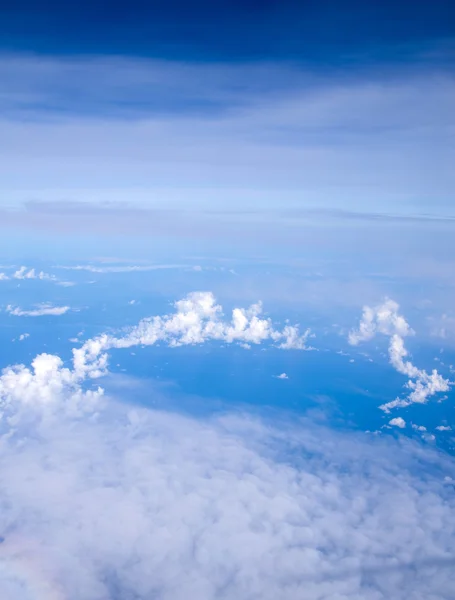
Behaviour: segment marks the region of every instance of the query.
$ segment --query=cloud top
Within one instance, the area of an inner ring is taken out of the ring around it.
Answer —
[[[412,391],[404,398],[399,398],[384,404],[380,408],[388,413],[392,408],[405,407],[413,403],[425,403],[431,397],[439,392],[444,392],[449,390],[451,382],[434,369],[430,373],[417,367],[410,361],[406,360],[409,355],[404,343],[404,337],[415,334],[404,317],[399,314],[399,304],[387,298],[383,303],[374,307],[365,306],[358,328],[351,331],[348,336],[348,340],[351,345],[357,345],[362,342],[371,340],[377,333],[389,336],[389,360],[393,367],[400,373],[410,377],[405,386]]]

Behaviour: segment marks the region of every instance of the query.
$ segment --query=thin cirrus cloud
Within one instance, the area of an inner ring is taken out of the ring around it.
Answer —
[[[436,393],[449,391],[451,382],[434,369],[429,373],[416,367],[412,362],[406,359],[409,354],[404,345],[404,337],[415,334],[403,316],[399,314],[399,305],[392,300],[388,299],[379,305],[374,307],[365,306],[358,328],[350,332],[348,338],[350,344],[355,345],[372,339],[377,333],[389,336],[389,360],[393,367],[400,373],[409,377],[406,387],[412,391],[404,398],[399,398],[384,404],[380,408],[388,413],[392,408],[405,407],[413,403],[424,403]]]
[[[9,305],[6,307],[6,311],[11,315],[16,316],[35,317],[44,316],[59,316],[64,314],[70,310],[70,306],[54,306],[49,303],[41,303],[43,304],[36,305],[36,307],[32,309],[23,309],[17,306]]]

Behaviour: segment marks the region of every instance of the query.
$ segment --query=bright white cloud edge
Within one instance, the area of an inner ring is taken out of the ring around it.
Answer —
[[[393,408],[410,406],[410,404],[417,403],[423,404],[431,397],[439,392],[447,392],[450,388],[451,382],[434,369],[429,373],[424,370],[419,369],[408,360],[406,360],[409,354],[404,345],[404,337],[415,334],[404,317],[399,314],[399,306],[394,300],[386,299],[383,303],[373,308],[365,306],[358,328],[349,333],[348,340],[351,345],[357,345],[362,342],[371,340],[377,334],[384,334],[390,338],[389,347],[389,360],[393,367],[399,372],[409,377],[406,387],[412,391],[404,398],[397,398],[379,407],[387,413]]]

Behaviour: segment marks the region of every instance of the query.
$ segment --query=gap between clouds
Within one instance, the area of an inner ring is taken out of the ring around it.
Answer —
[[[371,340],[377,333],[385,335],[390,338],[388,351],[390,363],[400,373],[409,377],[406,387],[412,391],[404,398],[398,398],[383,405],[379,407],[387,413],[392,409],[398,407],[406,407],[413,403],[423,404],[432,396],[439,392],[447,392],[450,388],[451,382],[434,369],[429,373],[416,367],[412,362],[406,359],[409,354],[404,345],[404,337],[415,334],[404,317],[398,313],[399,305],[392,300],[386,299],[384,303],[372,308],[368,306],[364,307],[362,316],[358,328],[350,332],[348,339],[351,345],[357,345],[362,342]]]

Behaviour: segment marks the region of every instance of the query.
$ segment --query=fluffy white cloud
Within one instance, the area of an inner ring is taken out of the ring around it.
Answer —
[[[31,336],[30,335],[29,333],[22,333],[24,334],[20,334],[18,339],[20,340],[18,341],[22,341]]]
[[[380,408],[386,412],[397,407],[404,407],[414,403],[425,403],[432,396],[439,392],[449,391],[450,381],[442,376],[435,368],[429,373],[416,367],[409,360],[405,360],[409,353],[404,346],[404,337],[415,334],[403,316],[398,313],[399,305],[388,298],[384,303],[373,308],[364,307],[362,317],[358,329],[349,332],[348,340],[351,345],[356,345],[361,342],[370,340],[378,333],[390,336],[389,349],[389,356],[390,362],[397,371],[409,377],[406,387],[411,390],[406,398],[397,398],[390,402],[383,404]]]
[[[72,404],[79,402],[88,392],[82,392],[79,386],[87,379],[95,379],[107,373],[108,351],[113,348],[128,348],[140,345],[152,345],[160,341],[174,347],[189,344],[201,343],[211,340],[219,340],[228,343],[236,342],[242,344],[247,342],[258,344],[268,339],[279,348],[303,349],[305,339],[309,334],[309,330],[300,337],[297,327],[286,325],[282,331],[274,329],[269,318],[260,318],[262,304],[256,304],[247,309],[237,308],[233,310],[231,321],[224,321],[221,307],[211,292],[194,292],[174,304],[176,309],[173,314],[144,319],[120,337],[110,334],[104,334],[88,340],[79,348],[73,349],[73,363],[71,368],[64,366],[59,356],[44,354],[38,355],[29,367],[20,365],[8,368],[0,378],[0,400],[7,404],[22,397],[38,400],[47,404],[56,399],[58,402],[65,395],[72,398]],[[70,309],[67,307],[41,307],[33,311],[23,311],[9,306],[6,310],[15,315],[37,316],[44,314],[59,314]],[[103,391],[97,390],[95,395],[101,395]]]
[[[450,431],[453,429],[450,426],[442,425],[436,427],[436,430],[441,431]]]
[[[399,417],[395,417],[397,418],[394,418],[389,421],[389,425],[394,426],[401,428],[405,428],[406,427],[406,423],[403,418]]]
[[[167,315],[148,318],[142,320],[121,337],[105,334],[87,341],[81,348],[74,350],[75,369],[90,372],[94,361],[103,353],[112,348],[127,348],[140,345],[153,345],[159,342],[163,342],[173,347],[191,344],[199,344],[213,340],[244,345],[259,344],[265,341],[270,341],[280,349],[306,349],[305,343],[310,334],[310,329],[301,334],[297,326],[286,325],[282,330],[275,329],[270,318],[262,317],[262,303],[255,304],[246,309],[234,307],[230,321],[223,320],[223,310],[211,292],[193,292],[175,303],[175,312]]]
[[[14,316],[21,316],[34,317],[50,315],[58,316],[64,314],[70,310],[70,306],[54,306],[48,303],[43,303],[36,306],[36,308],[28,310],[17,307],[10,305],[6,306],[6,311],[10,314]]]
[[[289,379],[288,375],[285,373],[281,373],[281,374],[276,376],[276,378],[281,379]]]
[[[3,272],[0,272],[0,281],[9,280],[9,276]]]
[[[396,302],[390,299],[386,299],[385,302],[373,308],[365,305],[362,316],[358,329],[350,332],[348,337],[350,345],[356,345],[361,342],[371,340],[377,333],[381,333],[390,336],[394,334],[404,337],[414,333],[404,318],[398,314],[399,306]]]
[[[424,426],[419,425],[415,424],[412,424],[412,427],[414,430],[423,432],[427,431],[427,428]]]

